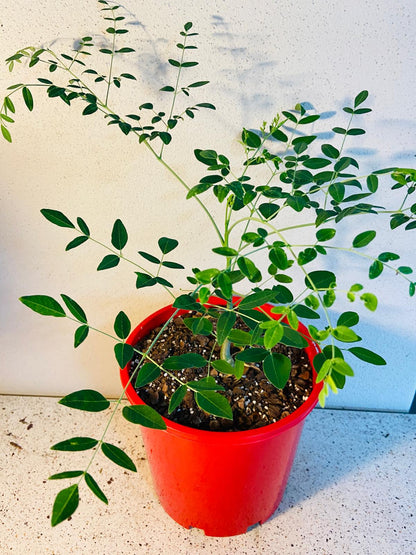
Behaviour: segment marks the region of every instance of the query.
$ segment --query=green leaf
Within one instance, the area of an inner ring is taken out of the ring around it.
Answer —
[[[75,238],[66,245],[65,251],[68,251],[79,246],[88,240],[88,237],[86,236],[79,236]]]
[[[160,264],[160,259],[150,254],[143,251],[138,251],[138,255],[139,254],[144,258],[150,262],[157,264]]]
[[[279,205],[271,203],[264,203],[260,205],[259,205],[258,209],[261,214],[266,220],[270,220],[271,219],[277,214],[280,209]]]
[[[331,359],[333,369],[335,369],[339,374],[347,376],[354,376],[354,373],[350,365],[341,358],[336,358]]]
[[[316,233],[316,237],[318,241],[322,242],[327,241],[331,239],[335,236],[336,232],[336,230],[332,228],[321,228],[323,229],[319,229]]]
[[[167,145],[171,142],[172,138],[171,134],[167,132],[158,132],[158,135],[159,137],[165,145]]]
[[[330,307],[333,305],[336,299],[336,295],[334,290],[332,289],[330,289],[326,291],[323,298],[324,306],[329,308]]]
[[[355,325],[358,324],[359,320],[359,316],[356,312],[350,311],[348,311],[341,314],[337,321],[337,326],[345,326],[350,327]]]
[[[61,212],[56,210],[48,209],[41,209],[40,211],[45,218],[52,223],[60,227],[76,228],[71,221]]]
[[[370,230],[372,231],[366,231],[359,234],[353,239],[353,247],[358,248],[359,248],[363,247],[367,245],[374,239],[376,235],[376,231]]]
[[[187,391],[187,386],[185,385],[181,385],[176,389],[171,398],[169,403],[168,412],[170,414],[181,404],[184,398]]]
[[[299,266],[305,265],[313,260],[317,257],[317,253],[316,249],[312,248],[306,248],[305,250],[301,251],[298,255],[298,261],[297,261]]]
[[[181,355],[168,357],[163,363],[163,367],[170,370],[179,370],[189,368],[201,368],[205,366],[208,361],[201,355],[197,353],[186,353]]]
[[[163,261],[161,264],[166,267],[173,269],[184,269],[184,266],[181,264],[175,262],[169,261]]]
[[[63,489],[57,495],[55,499],[52,511],[51,523],[52,527],[53,527],[67,519],[74,513],[78,506],[79,502],[79,492],[77,484],[73,484],[67,488]]]
[[[70,439],[60,442],[56,444],[51,447],[52,450],[67,451],[81,451],[88,450],[94,447],[98,444],[98,440],[92,438],[86,437],[75,437]]]
[[[270,249],[269,254],[269,258],[272,263],[280,270],[286,270],[289,266],[286,252],[280,247],[275,246]]]
[[[370,279],[374,279],[378,277],[382,272],[384,268],[384,267],[383,263],[378,260],[376,260],[370,265],[369,272],[369,277]]]
[[[8,110],[13,113],[15,113],[15,107],[10,97],[8,96],[6,96],[4,100],[4,104],[7,109]],[[21,86],[19,85],[15,85],[15,87]]]
[[[275,298],[275,302],[281,303],[283,304],[292,302],[293,298],[293,295],[290,290],[286,287],[282,285],[277,285],[272,287],[276,295]]]
[[[61,294],[61,296],[67,307],[73,316],[79,321],[86,324],[87,323],[87,319],[86,315],[84,311],[79,304],[67,295],[63,294]]]
[[[206,377],[199,380],[193,380],[186,383],[187,387],[195,391],[201,392],[208,391],[219,391],[217,390],[225,391],[224,387],[216,383],[215,379],[211,376]]]
[[[289,378],[291,370],[291,362],[289,358],[284,355],[280,353],[270,353],[266,358],[263,363],[263,370],[265,374],[268,379],[276,388],[281,389],[285,386]]]
[[[261,143],[261,138],[255,133],[246,129],[243,129],[242,136],[242,140],[244,144],[251,148],[256,148],[260,147]]]
[[[136,280],[136,288],[140,288],[152,286],[156,284],[157,282],[156,278],[153,277],[148,274],[140,272],[135,272],[137,277]]]
[[[345,188],[344,184],[340,183],[334,183],[329,186],[328,191],[331,196],[334,200],[335,202],[340,203],[344,199],[345,193]]]
[[[217,323],[217,344],[222,345],[228,336],[234,325],[236,320],[236,314],[231,311],[225,311],[220,314]]]
[[[293,310],[289,309],[287,316],[288,322],[290,326],[292,329],[297,330],[299,327],[299,321],[297,317],[296,312]]]
[[[307,158],[309,159],[303,161],[303,166],[312,169],[319,169],[327,166],[331,164],[331,161],[327,159],[321,158],[315,157],[317,158]]]
[[[300,124],[309,124],[319,119],[320,117],[320,115],[319,115],[315,114],[317,115],[312,115],[301,118],[298,122]]]
[[[348,166],[352,165],[358,169],[359,167],[358,162],[354,159],[350,157],[342,157],[335,163],[334,168],[335,172],[341,172],[347,168]]]
[[[96,103],[89,103],[84,109],[82,112],[82,115],[90,115],[96,112],[97,112],[98,108]]]
[[[127,231],[124,225],[120,219],[117,219],[114,224],[112,232],[111,241],[112,244],[116,249],[121,250],[125,247],[126,243],[127,243],[128,237]]]
[[[337,159],[340,155],[340,151],[330,144],[323,144],[321,147],[322,153],[326,156],[333,159]]]
[[[193,67],[199,64],[199,63],[194,61],[190,61],[188,62],[182,62],[181,67]]]
[[[160,376],[161,370],[154,362],[150,362],[144,364],[139,370],[135,384],[135,388],[139,388],[152,382]]]
[[[361,360],[376,365],[387,365],[386,361],[379,355],[368,349],[361,347],[353,347],[348,349],[348,351]]]
[[[114,330],[117,336],[121,339],[126,339],[130,333],[131,329],[131,324],[129,319],[126,314],[121,310],[116,317],[114,324]]]
[[[282,324],[277,321],[273,321],[273,326],[267,327],[264,337],[264,347],[269,350],[273,348],[282,338],[284,333],[284,329]]]
[[[267,350],[260,348],[248,348],[242,351],[241,351],[235,356],[236,360],[247,362],[259,362],[265,359],[269,354]]]
[[[409,216],[406,215],[402,213],[398,213],[400,214],[394,214],[391,219],[390,222],[390,227],[391,229],[395,229],[409,220]]]
[[[370,293],[363,293],[359,298],[363,301],[366,308],[372,311],[375,311],[377,307],[378,303],[377,297],[374,294]]]
[[[78,225],[80,230],[84,235],[88,236],[90,235],[90,231],[87,225],[84,220],[80,217],[78,217],[77,220]]]
[[[409,275],[409,274],[413,273],[413,269],[407,266],[399,266],[397,269],[397,271],[403,274]]]
[[[382,252],[378,257],[379,260],[383,262],[398,260],[400,257],[398,254],[390,252]]]
[[[89,326],[87,325],[81,325],[75,330],[74,339],[74,348],[77,348],[87,337],[89,333]]]
[[[208,166],[215,165],[217,160],[217,156],[218,156],[216,152],[212,150],[208,150],[195,149],[194,154],[198,161]]]
[[[86,389],[74,392],[60,399],[59,403],[70,408],[91,412],[100,412],[107,409],[110,405],[110,402],[100,393],[91,389]]]
[[[344,342],[353,342],[358,341],[361,339],[360,338],[355,332],[345,325],[337,325],[337,327],[333,329],[332,334],[337,340]]]
[[[42,315],[52,316],[57,317],[64,317],[66,316],[65,312],[58,302],[50,296],[40,295],[32,295],[30,296],[24,296],[19,299],[23,304],[27,306],[32,310]]]
[[[279,342],[287,346],[291,346],[299,348],[304,348],[308,346],[308,343],[301,333],[285,325],[283,326],[284,332],[283,336]]]
[[[366,181],[367,183],[368,190],[373,193],[374,193],[377,191],[378,187],[378,183],[379,181],[377,175],[376,175],[373,174],[368,176]]]
[[[316,271],[308,272],[305,282],[306,286],[310,289],[324,290],[329,288],[336,283],[336,277],[334,273],[326,270],[320,270]],[[311,284],[312,281],[313,287]]]
[[[137,472],[137,469],[134,463],[131,459],[123,450],[118,447],[108,443],[103,442],[101,445],[101,449],[104,455],[114,463],[130,471]],[[124,416],[124,409],[132,407],[124,407],[123,412]]]
[[[212,184],[208,183],[199,183],[193,187],[189,190],[186,196],[186,199],[189,199],[206,191],[210,189]]]
[[[356,108],[366,100],[368,96],[368,92],[367,90],[363,90],[355,97],[354,104],[354,108]]]
[[[195,400],[198,406],[203,410],[208,413],[218,417],[227,419],[232,420],[233,416],[231,408],[226,398],[221,395],[221,394],[214,391],[206,391],[194,393]]]
[[[237,264],[240,270],[251,282],[255,283],[261,281],[262,277],[260,272],[253,262],[249,259],[245,257],[239,257],[237,260]]]
[[[99,271],[107,269],[114,267],[118,265],[120,260],[119,256],[118,256],[114,254],[108,254],[110,255],[106,255],[100,263],[97,268],[97,271]]]
[[[85,481],[90,490],[102,501],[106,504],[108,504],[108,500],[107,498],[93,477],[88,473],[84,474]]]
[[[132,423],[141,425],[150,428],[154,429],[165,430],[167,427],[162,417],[157,411],[150,407],[146,405],[134,405],[132,406],[125,406],[122,411],[123,417],[127,420]]]
[[[128,47],[123,47],[123,48],[116,50],[115,53],[127,53],[134,52],[136,51],[132,48]],[[110,52],[111,54],[111,51]]]
[[[238,256],[238,252],[234,249],[229,247],[216,247],[218,248],[213,248],[212,251],[217,254],[228,257]]]
[[[213,325],[211,321],[204,317],[198,318],[193,317],[191,318],[184,318],[183,320],[185,325],[191,330],[194,335],[202,335],[207,336],[211,334],[213,330]]]
[[[209,81],[200,81],[198,82],[193,83],[189,85],[188,84],[188,88],[194,88],[203,86],[209,83]]]
[[[229,341],[237,345],[250,345],[252,337],[251,334],[245,331],[237,329],[232,329],[229,334],[228,337]]]
[[[156,281],[156,282],[166,287],[174,288],[173,287],[173,285],[167,280],[166,279],[159,276],[157,276],[154,278]]]
[[[11,135],[8,129],[3,125],[1,125],[1,131],[3,136],[7,141],[11,143],[12,141]]]
[[[218,286],[223,294],[227,299],[231,297],[232,295],[232,283],[230,278],[227,273],[223,272],[222,272],[216,277],[216,281]]]
[[[265,291],[260,291],[249,295],[243,298],[239,305],[238,309],[245,310],[250,310],[263,305],[264,304],[272,301],[275,299],[276,295],[275,291],[269,290],[263,290]]]
[[[26,87],[23,87],[22,89],[22,93],[24,101],[29,111],[32,111],[33,109],[33,97],[30,90]]]
[[[203,308],[201,304],[196,301],[195,300],[192,296],[188,294],[184,294],[176,298],[173,304],[173,307],[176,308],[187,310],[194,310],[199,311],[203,310]]]
[[[121,76],[122,77],[132,80],[136,80],[136,77],[131,74],[127,73],[122,73]]]
[[[224,374],[233,375],[235,374],[235,369],[231,364],[226,361],[222,359],[218,359],[211,362],[212,367]]]
[[[365,134],[365,130],[358,128],[352,128],[347,131],[347,135],[355,136]]]
[[[84,474],[84,472],[82,471],[66,471],[64,472],[58,473],[50,476],[48,479],[51,480],[66,479],[71,478],[78,477]]]
[[[121,369],[125,368],[125,366],[129,363],[132,358],[134,354],[134,350],[132,346],[126,343],[117,343],[114,347],[115,356],[118,363]]]
[[[309,307],[302,305],[296,305],[293,310],[300,318],[313,319],[320,319],[320,315]]]
[[[160,249],[163,254],[167,254],[175,249],[178,245],[178,241],[174,239],[171,239],[166,237],[162,237],[158,240],[158,244]]]

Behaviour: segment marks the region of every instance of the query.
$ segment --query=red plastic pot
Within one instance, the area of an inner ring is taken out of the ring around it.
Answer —
[[[177,522],[186,528],[195,527],[203,530],[207,536],[231,536],[245,533],[250,526],[265,522],[276,510],[282,498],[293,462],[305,419],[317,403],[322,384],[316,384],[314,379],[314,387],[307,401],[293,413],[279,422],[254,430],[234,432],[214,432],[190,428],[165,419],[167,430],[163,431],[142,427],[141,431],[157,495],[166,512]],[[154,328],[164,324],[175,311],[171,305],[152,314],[134,329],[126,342],[134,345]],[[125,391],[131,404],[144,404],[130,383]],[[311,362],[320,349],[309,339],[309,345],[305,350]],[[121,372],[121,380],[124,388],[129,381],[129,364]],[[272,305],[263,305],[263,309],[267,311],[271,317],[276,318],[270,311]],[[300,331],[308,337],[306,327],[300,323]],[[221,299],[215,299],[216,304],[220,304]],[[178,316],[188,312],[180,311]]]

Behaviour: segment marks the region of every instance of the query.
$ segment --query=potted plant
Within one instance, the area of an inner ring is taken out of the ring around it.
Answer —
[[[386,268],[408,282],[409,295],[414,296],[416,286],[410,266],[398,265],[399,255],[392,251],[372,255],[363,250],[377,235],[368,222],[372,215],[387,215],[391,228],[416,229],[416,204],[410,199],[415,190],[416,170],[405,168],[386,168],[358,177],[359,161],[343,153],[346,141],[365,132],[353,122],[371,110],[364,106],[368,93],[362,90],[345,109],[347,121],[344,127],[333,127],[333,141],[323,143],[307,129],[321,117],[300,104],[279,114],[256,130],[243,129],[241,136],[242,164],[238,166],[217,150],[196,148],[193,155],[203,174],[197,183],[191,184],[164,158],[176,129],[202,109],[215,109],[211,102],[190,103],[193,94],[209,82],[190,80],[187,75],[197,63],[190,55],[195,48],[193,23],[187,22],[182,29],[178,59],[169,59],[177,78],[161,89],[169,97],[167,110],[159,110],[150,102],[141,102],[137,113],[123,114],[111,108],[110,93],[136,77],[129,73],[114,74],[114,58],[134,50],[117,42],[128,32],[118,6],[99,0],[108,25],[109,48],[97,47],[108,68],[103,72],[88,65],[90,52],[96,47],[90,35],[80,39],[72,52],[59,55],[49,48],[25,48],[6,59],[10,71],[21,61],[46,69],[34,84],[11,85],[0,110],[2,136],[10,143],[16,96],[21,94],[28,110],[34,110],[33,87],[43,87],[52,102],[58,100],[82,109],[83,117],[100,112],[109,125],[115,125],[125,136],[134,136],[186,191],[186,201],[196,202],[217,236],[217,245],[211,250],[219,257],[215,267],[199,268],[198,255],[189,278],[189,291],[173,294],[172,304],[147,318],[132,331],[129,317],[121,310],[114,320],[114,355],[120,367],[123,391],[110,415],[110,420],[126,394],[133,404],[122,409],[127,421],[143,425],[143,436],[154,471],[155,484],[164,507],[181,525],[201,527],[209,535],[231,535],[244,532],[249,526],[267,519],[279,505],[305,418],[319,400],[323,406],[327,395],[344,387],[346,376],[353,376],[352,361],[354,357],[371,364],[385,365],[384,358],[358,343],[362,340],[353,329],[358,322],[360,309],[376,310],[378,298],[358,283],[352,283],[347,291],[337,290],[337,278],[328,261],[341,250],[357,254],[369,268],[369,279],[377,279]],[[103,272],[125,262],[135,267],[136,288],[161,287],[171,292],[174,286],[163,274],[164,269],[183,270],[183,266],[170,255],[178,245],[176,238],[159,237],[157,253],[140,250],[137,262],[127,259],[123,251],[130,237],[121,218],[112,227],[110,245],[99,245],[107,251],[96,269]],[[80,346],[93,328],[80,304],[64,293],[59,301],[47,295],[22,296],[21,302],[36,312],[48,316],[71,318],[76,324],[74,346]],[[52,513],[52,526],[69,518],[78,507],[79,482],[83,481],[104,504],[109,501],[89,470],[91,459],[84,470],[71,470],[53,475],[50,479],[76,479],[74,483],[57,494]],[[76,436],[53,445],[54,450],[73,451],[92,450],[91,460],[100,452],[120,466],[135,471],[135,463],[120,448],[105,442],[105,432],[100,439]],[[49,206],[41,211],[46,220],[75,234],[65,248],[70,250],[95,239],[83,217],[72,218]],[[88,389],[69,394],[59,402],[74,409],[96,412],[109,409],[110,403],[100,392]],[[337,225],[352,216],[364,224],[350,245],[338,242]],[[371,198],[388,182],[400,196],[397,210],[376,205]],[[347,298],[358,309],[345,311],[334,321],[330,310],[339,295]],[[314,239],[299,244],[290,234],[299,229],[314,230]],[[219,221],[212,215],[205,200],[210,194],[223,210]],[[293,225],[281,224],[282,213],[293,215]]]

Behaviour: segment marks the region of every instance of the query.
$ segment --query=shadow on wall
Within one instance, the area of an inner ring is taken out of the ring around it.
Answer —
[[[388,325],[388,308],[381,308],[377,310],[377,319],[382,322],[386,322],[386,326],[372,324],[363,320],[354,328],[357,334],[363,338],[365,347],[381,355],[388,363],[384,366],[377,366],[363,362],[348,352],[344,357],[354,369],[355,377],[347,379],[345,388],[336,395],[331,394],[327,402],[327,408],[337,408],[400,411],[405,412],[409,411],[415,393],[416,383],[416,338],[413,330],[401,323],[401,330]],[[349,348],[355,344],[344,344],[343,347]]]

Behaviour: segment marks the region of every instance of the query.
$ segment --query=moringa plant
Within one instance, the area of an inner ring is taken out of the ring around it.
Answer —
[[[184,322],[194,335],[214,336],[222,351],[219,360],[193,353],[167,358],[162,365],[150,359],[149,352],[169,322],[164,325],[149,349],[143,352],[126,342],[132,325],[123,310],[114,319],[114,334],[104,333],[115,341],[114,351],[117,362],[122,369],[138,354],[139,360],[130,377],[137,386],[146,385],[166,371],[178,384],[170,403],[169,413],[179,406],[188,390],[192,391],[199,408],[220,418],[233,419],[232,411],[210,370],[242,378],[248,363],[261,363],[266,378],[277,388],[285,387],[292,364],[287,356],[273,351],[277,343],[303,348],[308,344],[298,328],[299,318],[313,322],[308,327],[310,337],[323,348],[314,358],[317,382],[324,382],[319,401],[324,405],[327,394],[343,388],[347,376],[353,376],[352,362],[354,358],[376,365],[385,365],[384,358],[359,344],[361,340],[353,328],[359,321],[359,310],[376,310],[378,298],[359,283],[351,283],[347,290],[338,290],[336,273],[318,266],[331,267],[329,260],[341,252],[353,253],[367,266],[370,280],[388,272],[407,282],[410,297],[415,295],[416,282],[411,279],[412,267],[401,265],[395,252],[372,253],[366,248],[377,236],[370,223],[373,216],[386,217],[392,232],[399,227],[409,231],[416,229],[416,205],[411,199],[415,190],[416,170],[405,168],[383,168],[361,176],[357,159],[344,154],[347,143],[366,132],[355,124],[357,117],[372,111],[364,106],[368,93],[362,90],[344,110],[346,123],[332,129],[332,141],[324,143],[308,128],[321,117],[302,104],[282,112],[256,130],[243,129],[241,135],[242,164],[234,168],[227,155],[212,149],[195,148],[194,155],[202,175],[197,183],[191,183],[166,160],[165,153],[175,136],[175,130],[189,120],[196,119],[200,109],[215,110],[214,104],[190,100],[208,81],[194,81],[187,76],[198,63],[190,56],[195,49],[193,23],[185,23],[177,46],[178,56],[167,61],[173,69],[171,83],[159,89],[166,94],[166,107],[155,107],[153,102],[139,100],[136,113],[122,114],[111,105],[112,94],[137,78],[130,73],[115,72],[123,57],[134,51],[123,42],[128,31],[119,6],[98,0],[105,20],[107,46],[97,46],[90,35],[81,38],[70,53],[58,53],[49,48],[24,47],[6,60],[10,72],[24,61],[40,75],[31,83],[10,85],[0,110],[1,130],[4,140],[12,142],[10,129],[15,117],[15,100],[21,95],[28,110],[33,111],[35,89],[43,89],[52,102],[62,101],[88,117],[98,113],[129,139],[148,149],[185,190],[187,199],[196,202],[216,232],[217,244],[212,250],[219,257],[215,267],[199,268],[197,258],[188,279],[189,291],[176,296],[172,283],[163,276],[164,269],[185,270],[170,254],[179,244],[174,238],[160,237],[157,252],[138,251],[139,258],[129,260],[123,252],[130,237],[121,219],[115,220],[108,245],[95,238],[83,217],[76,217],[76,223],[57,209],[45,208],[40,213],[54,225],[71,230],[73,235],[65,250],[76,248],[90,240],[106,252],[96,270],[109,270],[123,262],[134,266],[136,288],[161,287],[170,292],[176,312],[184,308],[196,314]],[[53,475],[50,479],[79,478],[105,504],[108,499],[88,470],[99,450],[114,463],[135,472],[136,466],[124,451],[104,441],[109,422],[100,438],[77,437],[55,444],[53,450],[75,451],[94,449],[85,471],[73,470]],[[81,305],[64,293],[59,301],[47,295],[22,296],[21,302],[39,314],[68,318],[76,324],[74,346],[79,347],[91,330],[104,334],[91,325]],[[108,409],[111,403],[96,390],[81,390],[64,397],[59,403],[72,408],[95,412]],[[52,526],[70,517],[78,505],[79,481],[57,493],[52,514]],[[122,413],[128,421],[164,430],[167,424],[153,408],[145,406],[125,406]],[[337,234],[337,226],[347,218],[363,224],[362,230],[347,244]],[[399,195],[395,210],[374,204],[373,195],[389,187]],[[206,368],[206,376],[198,381],[182,382],[174,371],[189,367]],[[330,310],[338,299],[346,297],[357,309],[345,311],[334,321]],[[218,220],[210,212],[204,199],[213,195],[223,210]],[[301,229],[309,231],[301,245],[291,240],[291,232]],[[272,302],[275,318],[271,319],[260,307]],[[211,295],[224,299],[226,306],[217,307]],[[280,222],[287,214],[293,214],[292,226]],[[237,317],[245,321],[247,332],[236,327]],[[124,390],[111,413],[110,422],[124,395]],[[89,58],[100,64],[95,69],[89,65]]]

